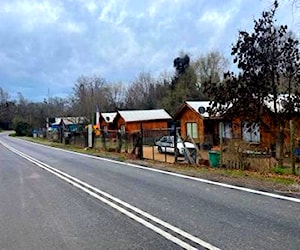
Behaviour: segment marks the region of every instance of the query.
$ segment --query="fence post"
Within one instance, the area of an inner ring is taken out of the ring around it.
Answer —
[[[104,150],[107,151],[106,140],[106,131],[102,129],[101,131],[101,135],[102,143]]]
[[[117,132],[117,152],[120,153],[121,152],[122,144],[122,137],[121,132],[119,129]]]
[[[177,163],[178,159],[177,144],[177,132],[176,121],[173,121],[171,127],[170,135],[173,136],[174,142],[174,156],[175,154],[174,162]]]
[[[294,142],[295,138],[293,137],[295,137],[294,130],[294,125],[293,120],[290,120],[289,124],[290,126],[290,146],[291,156],[292,168],[292,172],[295,176],[296,173],[295,162],[295,147]]]
[[[139,159],[143,159],[143,131],[142,122],[140,125],[140,132],[138,138],[138,157]]]
[[[155,153],[154,150],[155,152],[155,148],[154,144],[155,146],[155,141],[153,142],[152,151],[152,159],[155,160]],[[153,138],[153,140],[154,140],[154,139]]]

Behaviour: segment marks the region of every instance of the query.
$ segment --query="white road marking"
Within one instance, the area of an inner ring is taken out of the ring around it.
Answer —
[[[198,249],[187,243],[173,235],[154,225],[147,221],[142,218],[110,201],[111,200],[125,207],[130,209],[136,213],[141,215],[164,227],[169,229],[174,232],[184,237],[189,240],[194,242],[207,249],[217,250],[220,249],[211,244],[204,241],[174,226],[146,212],[119,199],[84,182],[64,172],[54,168],[49,165],[30,156],[0,141],[0,143],[8,149],[25,159],[29,161],[43,169],[53,174],[67,182],[71,184],[85,192],[97,199],[103,202],[136,221],[180,246],[185,249]],[[108,198],[108,199],[102,198],[99,194]]]
[[[277,194],[271,193],[265,191],[261,191],[243,187],[236,186],[219,182],[208,180],[196,177],[193,177],[181,174],[170,172],[165,171],[163,170],[155,169],[148,167],[141,166],[136,164],[128,163],[100,157],[90,155],[76,152],[58,148],[47,146],[42,144],[38,144],[39,145],[44,147],[49,148],[60,151],[67,152],[73,154],[82,156],[94,159],[101,160],[118,164],[120,164],[132,167],[145,170],[173,176],[186,179],[200,182],[213,185],[220,186],[226,188],[255,194],[283,200],[300,203],[300,199],[292,197]],[[23,140],[22,141],[36,145],[38,145],[36,143]]]

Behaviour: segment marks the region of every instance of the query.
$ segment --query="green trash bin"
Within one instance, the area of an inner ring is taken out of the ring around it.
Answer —
[[[209,158],[210,166],[213,167],[219,167],[220,163],[220,153],[221,152],[212,150],[210,151],[209,152]]]

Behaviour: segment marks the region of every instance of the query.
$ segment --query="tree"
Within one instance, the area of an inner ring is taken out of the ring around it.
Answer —
[[[73,110],[73,112],[87,117],[88,119],[93,120],[94,114],[98,105],[100,111],[104,110],[107,111],[109,106],[108,101],[109,88],[105,79],[98,76],[80,76],[77,80],[73,89],[73,93],[70,99],[71,106]]]
[[[234,111],[238,113],[240,117],[246,117],[257,121],[261,121],[262,110],[266,101],[273,103],[275,120],[277,129],[274,133],[279,134],[278,138],[283,138],[283,131],[286,119],[295,111],[295,106],[299,105],[299,86],[300,64],[299,41],[292,36],[286,25],[275,26],[275,14],[278,7],[278,3],[277,0],[269,11],[264,11],[259,19],[254,21],[254,29],[251,34],[246,31],[239,31],[239,35],[236,43],[232,48],[233,61],[241,71],[238,75],[232,72],[227,72],[224,76],[224,81],[216,83],[209,81],[205,83],[205,91],[212,97],[213,101],[214,111],[222,112],[227,111],[229,106],[235,107]],[[283,94],[287,94],[286,104],[284,109],[279,109],[278,99]],[[283,160],[282,150],[279,157],[281,165]],[[282,148],[282,139],[278,141]]]
[[[7,92],[3,89],[0,87],[0,103],[3,103],[1,104],[8,102],[9,100],[9,96]]]
[[[174,59],[173,65],[175,69],[175,74],[172,79],[171,83],[168,90],[167,90],[165,95],[160,102],[160,105],[164,108],[170,113],[174,113],[177,109],[184,101],[189,100],[198,100],[201,98],[201,94],[197,85],[197,76],[194,68],[190,66],[190,59],[188,55],[181,53],[181,56]]]
[[[13,128],[15,131],[17,136],[28,136],[32,135],[32,126],[21,117],[17,116],[13,119]]]
[[[229,65],[228,61],[220,52],[216,51],[212,51],[208,53],[203,55],[198,56],[197,58],[192,61],[191,66],[195,71],[197,78],[197,85],[201,93],[202,97],[201,99],[208,99],[208,96],[205,96],[203,92],[204,92],[204,88],[205,82],[217,83],[221,81],[223,77],[223,73],[227,70],[228,70],[228,65]]]
[[[0,128],[6,129],[10,129],[11,127],[13,116],[15,112],[15,104],[14,102],[10,100],[9,95],[5,90],[0,87]]]
[[[135,79],[132,83],[128,88],[126,92],[125,104],[127,109],[152,109],[157,107],[156,92],[156,80],[152,77],[150,73],[145,72],[141,72]]]
[[[119,83],[111,84],[110,85],[108,89],[108,100],[109,106],[110,108],[106,111],[115,111],[119,109],[123,109],[125,105],[125,100],[126,90],[124,86],[120,81]]]

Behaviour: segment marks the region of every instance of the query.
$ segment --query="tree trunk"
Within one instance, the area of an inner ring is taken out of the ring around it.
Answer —
[[[278,161],[278,166],[283,166],[284,152],[283,153],[284,139],[284,131],[282,126],[280,126],[279,133],[277,134],[276,143],[276,158]]]

